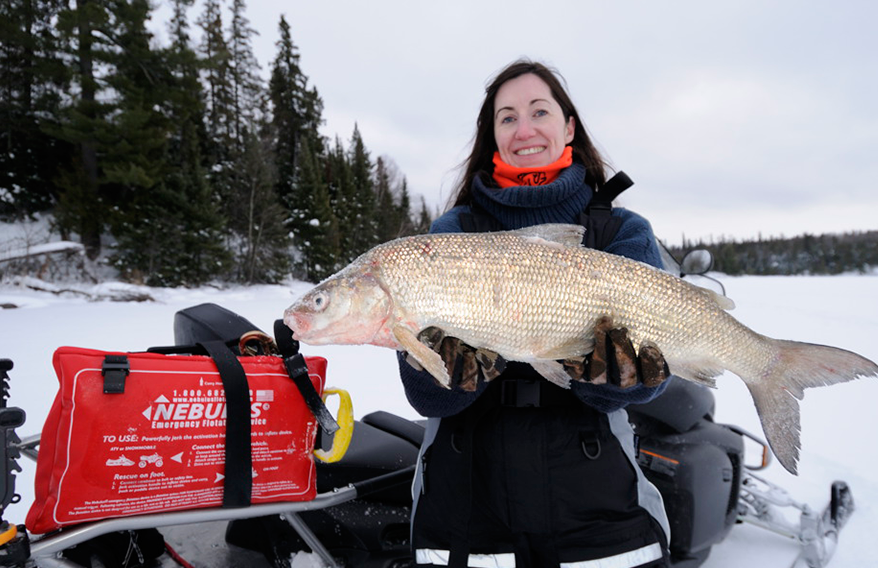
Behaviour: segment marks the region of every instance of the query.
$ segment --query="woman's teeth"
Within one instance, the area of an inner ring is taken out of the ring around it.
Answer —
[[[545,150],[545,147],[539,146],[541,147],[537,147],[527,148],[514,152],[520,156],[529,155],[541,152]]]

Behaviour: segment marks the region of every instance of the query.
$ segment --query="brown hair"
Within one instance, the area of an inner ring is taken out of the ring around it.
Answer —
[[[493,167],[493,156],[497,149],[493,126],[494,105],[497,93],[501,86],[508,81],[529,73],[537,76],[547,84],[555,100],[561,107],[566,122],[573,116],[575,125],[574,136],[571,144],[574,160],[583,164],[599,187],[606,181],[605,162],[587,134],[585,127],[562,82],[563,78],[557,71],[537,62],[526,59],[519,59],[501,70],[487,87],[485,98],[479,113],[471,153],[462,165],[464,172],[457,190],[450,200],[453,206],[471,203],[471,187],[476,176],[486,176],[489,180]]]

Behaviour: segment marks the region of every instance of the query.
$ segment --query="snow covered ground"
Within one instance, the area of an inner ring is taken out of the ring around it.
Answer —
[[[268,331],[290,301],[310,287],[305,283],[293,283],[288,286],[261,286],[226,289],[129,289],[129,296],[150,295],[155,301],[137,302],[89,301],[79,294],[54,294],[11,285],[0,286],[0,304],[17,306],[0,310],[0,357],[13,359],[10,403],[27,411],[27,424],[18,430],[21,436],[39,433],[58,387],[51,364],[52,352],[62,344],[108,350],[134,351],[173,343],[173,315],[179,309],[204,302],[214,302],[241,314]],[[830,567],[874,566],[873,528],[878,520],[878,458],[875,438],[878,422],[874,408],[878,397],[878,379],[867,379],[823,389],[809,390],[802,404],[803,446],[798,477],[792,476],[775,463],[763,476],[788,489],[794,498],[821,510],[828,500],[830,483],[839,478],[848,481],[858,508],[841,536],[840,545]],[[732,314],[755,330],[773,337],[840,346],[878,361],[878,279],[873,275],[826,277],[719,277],[738,306]],[[380,408],[411,418],[417,417],[406,401],[397,376],[396,359],[390,350],[368,347],[306,348],[304,353],[324,356],[329,360],[328,383],[351,392],[357,418]],[[790,566],[797,553],[796,543],[751,526],[738,526],[713,552],[705,568],[772,568]],[[731,374],[719,379],[716,421],[736,424],[754,433],[762,433],[754,408],[744,384]],[[32,498],[33,466],[23,459],[24,471],[18,476],[17,489],[23,501],[8,508],[7,519],[22,523]],[[114,288],[127,288],[118,284],[106,284],[89,292],[107,297]]]

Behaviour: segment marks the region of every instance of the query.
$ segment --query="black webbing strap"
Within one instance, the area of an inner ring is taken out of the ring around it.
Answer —
[[[498,220],[492,216],[479,204],[474,201],[470,205],[470,212],[464,212],[459,215],[459,219],[463,232],[470,233],[479,233],[500,231],[505,230]]]
[[[282,355],[287,372],[296,385],[308,407],[314,415],[323,431],[329,434],[335,433],[340,427],[324,403],[321,397],[312,384],[304,357],[298,351],[298,342],[292,338],[292,330],[284,324],[283,320],[276,320],[274,326],[275,340],[279,351]]]
[[[250,506],[252,485],[251,438],[251,424],[249,388],[245,372],[236,356],[224,342],[216,340],[199,343],[206,350],[217,366],[225,390],[226,411],[225,474],[222,506],[228,509]]]
[[[599,201],[609,203],[616,199],[620,194],[635,184],[632,179],[623,171],[619,171],[602,185],[597,193],[599,197]]]
[[[624,172],[619,171],[599,188],[594,194],[588,206],[580,215],[580,223],[586,228],[583,245],[590,249],[603,250],[613,241],[622,223],[621,218],[612,216],[612,201],[624,191],[633,185],[633,181]]]
[[[320,426],[327,434],[333,434],[338,430],[339,426],[312,384],[304,357],[300,353],[290,357],[284,357],[284,363],[290,377],[294,382],[302,395],[307,406],[312,411]]]

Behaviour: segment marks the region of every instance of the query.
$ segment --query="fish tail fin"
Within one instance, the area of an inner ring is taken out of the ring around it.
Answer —
[[[758,380],[746,381],[754,402],[770,447],[780,463],[791,473],[796,474],[800,447],[800,415],[798,401],[804,398],[804,389],[850,381],[860,376],[878,375],[878,365],[855,353],[834,347],[766,338],[775,346],[777,355]]]

